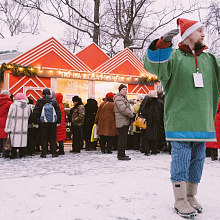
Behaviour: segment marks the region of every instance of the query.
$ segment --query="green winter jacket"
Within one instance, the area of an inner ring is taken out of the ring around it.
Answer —
[[[164,113],[164,123],[167,141],[200,141],[207,142],[216,141],[216,137],[214,123],[217,111],[220,83],[220,63],[212,54],[203,52],[197,56],[199,71],[201,74],[202,72],[204,87],[200,88],[194,86],[193,73],[196,73],[196,66],[195,59],[193,54],[180,49],[174,49],[171,47],[164,49],[158,49],[154,50],[157,40],[150,45],[150,46],[144,59],[144,65],[146,70],[158,76],[161,82],[165,92]]]

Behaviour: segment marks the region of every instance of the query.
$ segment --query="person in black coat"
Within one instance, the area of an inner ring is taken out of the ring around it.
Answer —
[[[159,132],[160,134],[161,127],[163,127],[163,108],[164,110],[163,104],[161,100],[157,98],[157,91],[150,91],[149,93],[149,97],[145,105],[142,109],[141,111],[141,115],[147,120],[147,128],[145,132],[144,139],[144,149],[145,155],[149,156],[151,154],[157,154],[158,146]]]
[[[36,124],[39,124],[40,130],[41,141],[42,151],[41,157],[46,159],[46,155],[48,150],[48,141],[50,142],[50,146],[52,153],[52,157],[57,157],[58,155],[56,151],[57,149],[56,129],[56,128],[61,122],[61,114],[59,105],[56,100],[51,98],[50,94],[50,90],[46,87],[43,91],[43,96],[41,99],[37,100],[37,102],[33,111],[33,113],[31,116],[30,121]],[[42,123],[40,120],[42,109],[45,104],[52,102],[52,104],[56,113],[57,117],[57,121],[56,122],[52,122]]]
[[[98,105],[97,101],[96,101],[94,96],[90,96],[90,97],[91,98],[87,99],[87,103],[85,106],[85,116],[83,128],[83,133],[84,139],[86,143],[85,150],[89,151],[90,150],[96,150],[97,142],[98,141],[93,142],[89,141],[91,140],[91,134],[95,119],[96,113],[97,113]]]
[[[139,149],[141,153],[144,153],[144,141],[145,131],[146,131],[145,129],[141,129],[141,135],[140,140]],[[138,116],[142,115],[141,114],[141,111],[145,105],[147,101],[149,98],[148,94],[147,96],[146,94],[142,102],[141,103],[140,107],[138,111]]]

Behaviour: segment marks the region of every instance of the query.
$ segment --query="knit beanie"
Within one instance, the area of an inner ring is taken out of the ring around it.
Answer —
[[[127,86],[123,84],[121,84],[118,89],[119,89],[119,92],[122,90],[120,89],[127,88]]]
[[[9,97],[10,93],[8,90],[7,90],[1,90],[1,94],[8,95]]]
[[[49,89],[48,88],[44,88],[46,89],[43,89],[43,95],[50,95],[51,94]]]
[[[114,93],[110,92],[106,94],[106,98],[111,99],[113,99],[114,95]]]
[[[27,100],[27,97],[22,93],[17,93],[15,96],[15,100]]]
[[[180,27],[180,32],[182,39],[183,42],[189,35],[202,26],[203,26],[200,22],[186,19],[182,18],[178,18],[177,21],[177,26]]]

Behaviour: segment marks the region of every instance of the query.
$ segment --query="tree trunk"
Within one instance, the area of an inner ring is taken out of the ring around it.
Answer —
[[[99,19],[99,12],[100,4],[100,0],[94,0],[94,20],[95,24],[94,27],[93,42],[97,44],[98,46],[99,44],[99,36],[100,32]]]

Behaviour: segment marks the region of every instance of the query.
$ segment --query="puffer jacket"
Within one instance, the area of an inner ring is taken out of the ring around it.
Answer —
[[[59,105],[61,114],[61,122],[59,126],[57,128],[57,141],[64,141],[66,138],[66,127],[65,116],[65,112],[64,107],[62,103],[63,99],[63,95],[60,93],[56,93],[55,95],[55,99],[56,99]]]
[[[12,103],[11,99],[6,95],[2,94],[0,96],[0,139],[6,139],[7,137],[7,133],[4,131],[7,118],[8,113],[10,106]]]
[[[13,147],[27,147],[27,141],[28,125],[28,121],[30,114],[30,108],[27,104],[26,100],[15,100],[13,104],[10,107],[7,117],[5,128],[5,132],[9,133],[10,131],[11,145]]]
[[[129,102],[128,103],[127,97],[123,96],[121,93],[117,93],[114,97],[114,107],[115,111],[116,125],[117,128],[120,128],[124,126],[129,126],[134,115],[132,111],[131,110]]]
[[[220,98],[219,96],[218,108],[216,116],[214,125],[215,125],[216,136],[217,138],[217,142],[207,142],[206,145],[207,148],[213,148],[220,149]]]

